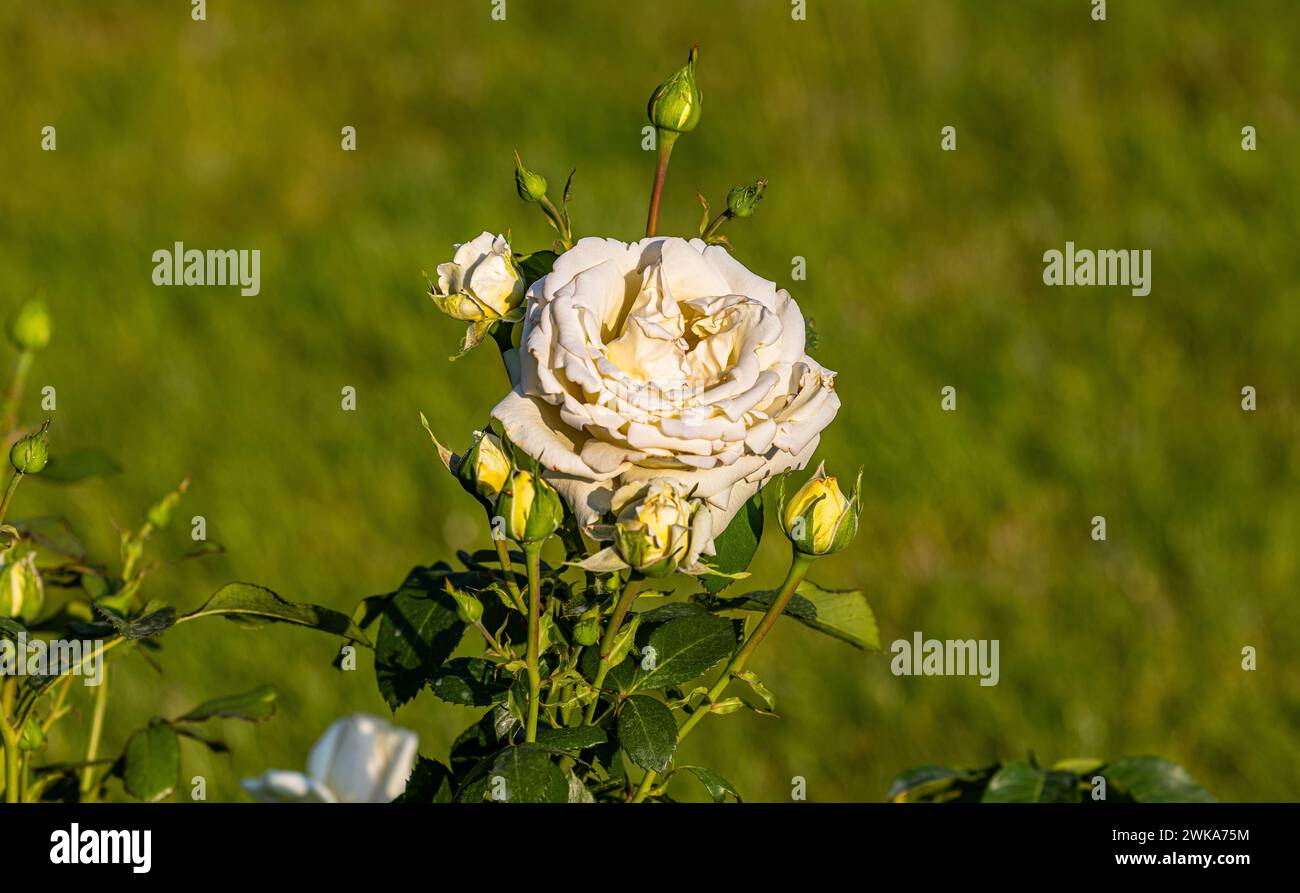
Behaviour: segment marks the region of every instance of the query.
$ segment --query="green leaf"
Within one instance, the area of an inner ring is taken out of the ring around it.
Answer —
[[[737,802],[743,802],[738,792],[730,782],[719,774],[709,768],[694,766],[682,766],[676,771],[687,771],[694,775],[706,788],[710,796],[715,803],[723,803],[728,795],[734,797]]]
[[[983,803],[1030,803],[1039,802],[1046,778],[1045,772],[1023,760],[1006,762],[991,778],[982,798]]]
[[[407,782],[404,792],[395,799],[394,803],[449,803],[453,801],[454,780],[451,771],[438,761],[420,755]]]
[[[1192,779],[1185,769],[1163,758],[1152,756],[1122,758],[1109,764],[1100,773],[1106,778],[1107,784],[1139,802],[1215,802],[1215,798],[1204,788]]]
[[[638,662],[634,656],[629,656],[610,669],[607,674],[602,687],[624,693],[633,690],[639,667]],[[579,658],[578,667],[582,676],[589,682],[594,682],[600,664],[598,648],[584,648]]]
[[[139,640],[159,635],[177,623],[177,611],[171,607],[164,607],[131,620],[125,620],[114,612],[97,604],[92,605],[96,612],[107,621],[119,635],[128,640]]]
[[[633,690],[654,690],[687,682],[700,676],[720,661],[731,656],[738,643],[740,626],[738,622],[712,615],[683,617],[670,621],[651,631],[646,647],[653,649],[654,668],[644,672],[633,684]]]
[[[865,650],[880,651],[879,633],[874,615],[863,593],[857,590],[830,590],[806,579],[800,585],[782,613],[809,627]],[[734,597],[701,595],[696,598],[712,610],[742,610],[765,612],[777,594],[776,590],[765,590]]]
[[[727,527],[714,541],[716,555],[707,559],[706,564],[725,574],[735,574],[746,570],[752,561],[762,537],[764,522],[764,516],[761,490],[749,499]],[[709,593],[718,593],[735,581],[730,577],[715,575],[704,575],[699,578],[701,584]]]
[[[134,734],[128,742],[124,755],[124,781],[127,792],[135,798],[149,802],[157,802],[170,795],[180,782],[180,753],[178,737],[172,727],[164,721],[154,720],[150,725]]]
[[[94,477],[115,475],[122,470],[120,465],[104,452],[93,449],[85,449],[50,456],[47,464],[40,474],[32,476],[37,479],[57,483],[73,483]]]
[[[553,728],[539,731],[536,738],[537,746],[556,751],[567,753],[577,753],[584,749],[605,743],[607,739],[605,732],[597,726],[584,725],[565,728]]]
[[[230,583],[215,592],[205,604],[191,613],[181,616],[177,623],[210,616],[221,616],[245,626],[258,626],[273,622],[282,622],[315,629],[368,645],[370,641],[346,614],[313,604],[289,602],[270,590],[253,584]]]
[[[271,685],[264,685],[244,693],[209,700],[201,704],[176,720],[176,722],[203,722],[213,718],[236,719],[252,722],[258,722],[269,718],[275,714],[277,692]]]
[[[514,256],[526,284],[530,285],[550,272],[558,256],[554,251],[546,250],[540,250],[527,254]]]
[[[375,671],[379,689],[392,710],[410,701],[447,661],[460,643],[466,626],[458,619],[456,601],[442,588],[451,570],[445,565],[414,568],[398,590],[391,595],[384,607],[376,642]]]
[[[486,769],[462,790],[458,798],[463,801],[478,802],[485,800],[514,803],[565,803],[569,801],[570,793],[568,773],[558,765],[548,751],[535,745],[525,744],[517,746],[509,746],[500,752]]]
[[[432,673],[429,683],[432,692],[441,699],[450,703],[468,706],[489,706],[505,700],[513,679],[494,664],[481,658],[454,658]]]
[[[632,695],[622,704],[618,716],[617,727],[619,743],[631,761],[644,769],[660,772],[667,768],[675,751],[677,731],[677,724],[670,709],[661,701],[645,695]]]

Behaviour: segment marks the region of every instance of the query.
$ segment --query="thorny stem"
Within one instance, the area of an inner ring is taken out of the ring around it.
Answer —
[[[529,590],[528,632],[526,664],[529,683],[529,697],[526,730],[526,742],[531,743],[536,741],[538,715],[540,703],[540,676],[539,661],[540,641],[539,632],[541,607],[540,584],[540,559],[541,543],[523,544],[527,567]]]
[[[678,731],[677,742],[681,742],[709,711],[708,706],[718,700],[734,675],[742,672],[749,659],[779,618],[815,559],[809,555],[795,551],[784,583],[758,625],[730,661],[720,677],[709,691],[704,702],[688,718]],[[631,801],[640,802],[648,796],[657,774],[652,770],[648,770]]]
[[[674,144],[679,134],[675,131],[658,130],[658,158],[652,188],[646,233],[647,237],[656,235],[658,224],[659,211],[668,168]]]
[[[600,644],[600,659],[596,677],[592,682],[596,693],[588,707],[585,719],[585,724],[592,724],[600,701],[600,690],[610,669],[610,658],[615,640],[624,619],[636,595],[636,586],[630,581],[624,587],[616,603],[614,611],[604,632]]]

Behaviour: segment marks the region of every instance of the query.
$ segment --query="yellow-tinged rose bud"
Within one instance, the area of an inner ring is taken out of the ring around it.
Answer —
[[[659,129],[679,133],[692,131],[700,120],[702,108],[702,92],[697,86],[695,74],[695,64],[698,57],[698,45],[690,50],[687,64],[672,75],[655,89],[648,103],[649,120]]]
[[[543,479],[524,469],[516,469],[509,478],[502,490],[496,504],[496,515],[504,519],[507,536],[521,544],[540,543],[556,532],[563,520],[563,507],[560,497],[553,487]]]
[[[10,558],[0,559],[0,616],[20,619],[26,622],[34,621],[43,609],[45,597],[43,581],[35,564],[36,553],[32,551],[17,560]]]
[[[860,505],[859,499],[861,471],[850,498],[846,498],[839,486],[836,478],[825,475],[823,466],[786,502],[780,506],[780,519],[783,530],[799,552],[817,556],[835,553],[847,547],[856,535]]]
[[[51,337],[51,320],[46,305],[41,300],[30,300],[24,304],[10,320],[7,329],[8,336],[14,345],[21,351],[36,351],[46,347]]]
[[[687,499],[677,482],[662,478],[644,486],[625,503],[620,502],[629,495],[624,491],[616,496],[614,508],[618,516],[615,531],[615,546],[620,556],[630,567],[649,577],[661,577],[673,573],[689,551],[692,521],[699,504]]]
[[[43,470],[48,461],[48,431],[49,423],[47,420],[38,431],[21,439],[14,444],[10,452],[10,460],[14,469],[23,474],[35,474]]]
[[[460,460],[457,475],[468,490],[491,502],[496,500],[509,477],[513,465],[494,434],[476,431],[474,445]]]
[[[514,154],[515,168],[515,179],[517,191],[521,199],[527,202],[537,202],[547,195],[548,183],[544,176],[525,167],[517,150]]]

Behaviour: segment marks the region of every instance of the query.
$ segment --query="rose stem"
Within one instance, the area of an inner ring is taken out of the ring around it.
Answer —
[[[706,705],[716,702],[729,683],[733,675],[741,672],[758,646],[774,625],[802,581],[815,557],[795,551],[787,576],[780,590],[758,625],[728,664],[721,676],[709,691],[706,700],[686,721],[678,731],[677,740],[679,744],[709,711]],[[648,794],[656,776],[654,770],[648,770],[631,802],[641,802]]]
[[[630,580],[624,587],[619,597],[609,623],[604,632],[600,645],[600,662],[593,685],[597,693],[588,707],[585,719],[586,724],[592,724],[600,699],[599,693],[610,668],[609,660],[618,631],[635,597],[636,585]]]
[[[658,134],[659,143],[658,152],[658,159],[653,184],[646,231],[646,236],[654,236],[657,231],[659,211],[667,170],[675,141],[679,134],[677,132],[660,130]]]
[[[15,470],[6,488],[2,498],[0,498],[0,523],[2,523],[13,495],[23,476],[23,472]]]
[[[0,435],[8,436],[17,423],[17,415],[19,403],[34,356],[31,351],[23,351],[19,356],[10,388],[4,404],[3,415],[0,419]]]
[[[509,556],[508,545],[503,537],[498,537],[493,530],[491,536],[495,546],[505,582],[513,603],[524,614],[528,613],[515,580],[511,561]]]
[[[526,561],[530,595],[528,615],[528,633],[526,663],[529,682],[529,698],[526,731],[526,742],[531,743],[536,741],[538,715],[540,702],[539,639],[540,609],[540,560],[541,542],[523,545]]]
[[[81,787],[86,800],[93,800],[95,787],[94,776],[94,764],[102,734],[106,708],[107,684],[108,675],[107,670],[108,665],[106,661],[101,668],[101,677],[94,696],[92,720],[85,758],[86,767],[83,771]]]

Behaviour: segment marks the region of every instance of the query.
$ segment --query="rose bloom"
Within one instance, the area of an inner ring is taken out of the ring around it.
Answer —
[[[537,460],[583,526],[594,525],[610,507],[612,494],[622,484],[672,477],[710,509],[713,533],[720,533],[749,498],[774,474],[805,466],[839,407],[832,374],[805,353],[805,320],[788,292],[749,271],[723,248],[695,240],[656,237],[629,244],[610,239],[584,238],[557,259],[551,272],[529,288],[515,387],[492,411],[514,443]]]

